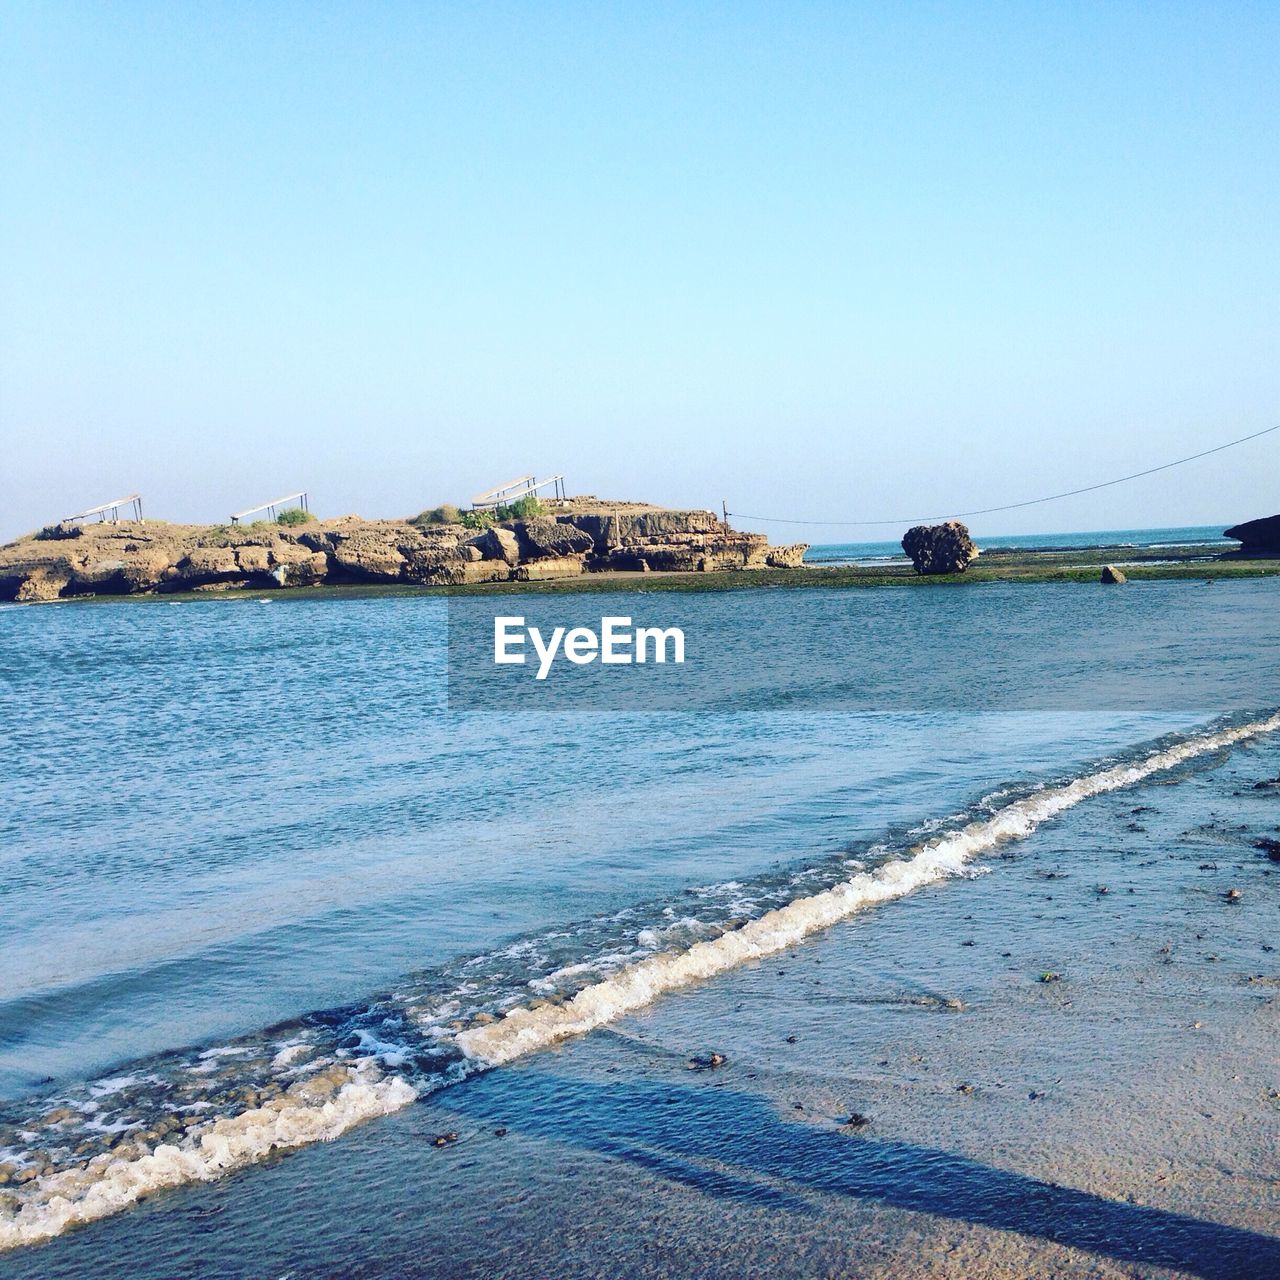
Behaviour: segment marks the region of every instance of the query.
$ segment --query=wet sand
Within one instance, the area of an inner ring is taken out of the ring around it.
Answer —
[[[1280,744],[1268,739],[1157,782],[1091,800],[983,863],[989,873],[937,885],[841,924],[792,953],[729,973],[579,1040],[490,1072],[341,1138],[211,1184],[156,1196],[134,1211],[3,1258],[6,1276],[595,1276],[1138,1277],[1268,1277],[1280,1274],[1280,936],[1280,871],[1252,843],[1280,827],[1280,789],[1253,786],[1280,773]],[[728,1061],[716,1069],[690,1070],[690,1058],[717,1051]]]

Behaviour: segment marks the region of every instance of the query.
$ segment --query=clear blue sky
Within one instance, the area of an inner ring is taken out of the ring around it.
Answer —
[[[864,519],[989,506],[1134,470],[1280,421],[1280,7],[1275,4],[727,4],[5,3],[0,18],[0,537],[139,488],[152,516],[204,520],[305,485],[320,514],[402,515],[526,472],[566,471],[572,491],[777,515]],[[982,522],[979,533],[1217,522],[1280,511],[1280,434],[1159,478]],[[845,531],[819,527],[807,540],[844,540]]]

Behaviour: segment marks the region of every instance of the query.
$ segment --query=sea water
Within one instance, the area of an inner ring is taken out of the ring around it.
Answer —
[[[982,874],[984,857],[1075,807],[1268,736],[1279,726],[1265,680],[1250,684],[1249,653],[1274,676],[1275,657],[1254,630],[1203,645],[1184,660],[1220,666],[1246,697],[1194,706],[1174,700],[1000,711],[943,702],[881,710],[832,697],[796,651],[796,619],[873,608],[880,594],[776,591],[707,596],[682,606],[727,634],[735,616],[775,649],[768,690],[742,679],[729,705],[650,710],[624,702],[528,715],[449,699],[449,606],[435,597],[253,598],[72,604],[0,611],[0,689],[5,766],[0,802],[0,1245],[30,1244],[126,1207],[151,1191],[211,1178],[280,1150],[338,1136],[359,1123],[808,939],[855,913],[886,910],[921,887]],[[984,628],[993,646],[1018,614],[1045,638],[1022,654],[1045,689],[1061,678],[1060,638],[1085,606],[1116,598],[1171,638],[1165,662],[1178,662],[1187,585],[1146,583],[1121,598],[1081,586],[966,591],[967,663],[980,687]],[[943,635],[955,607],[939,592],[892,593],[907,630]],[[1214,587],[1221,619],[1270,618],[1272,584],[1251,581]],[[856,666],[862,633],[851,627],[840,664]],[[615,614],[642,598],[620,594],[592,605]],[[778,684],[793,669],[795,698]]]
[[[1209,554],[1238,549],[1239,543],[1222,535],[1227,524],[1208,526],[1184,526],[1153,529],[1121,529],[1097,531],[1014,535],[974,533],[974,541],[985,550],[1042,551],[1079,551],[1115,548],[1120,560],[1124,551],[1169,547],[1197,547]],[[815,565],[876,565],[909,563],[898,540],[881,540],[811,545],[805,556],[805,563]]]

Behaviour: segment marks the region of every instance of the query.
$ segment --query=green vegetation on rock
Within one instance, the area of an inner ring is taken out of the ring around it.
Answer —
[[[496,507],[463,511],[456,505],[448,503],[422,511],[411,519],[410,523],[420,526],[458,524],[475,531],[483,531],[494,524],[514,520],[529,520],[543,513],[543,503],[534,495],[527,495],[507,504],[500,504]]]
[[[535,495],[527,495],[508,504],[500,504],[494,508],[478,510],[470,510],[461,514],[461,522],[470,529],[483,530],[494,524],[514,520],[529,520],[541,514],[544,506]]]
[[[434,508],[422,511],[409,522],[415,525],[421,526],[430,525],[444,525],[462,523],[462,518],[460,509],[452,503],[445,503]]]

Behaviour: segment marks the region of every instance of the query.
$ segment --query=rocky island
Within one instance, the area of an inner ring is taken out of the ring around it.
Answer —
[[[451,586],[512,581],[532,582],[610,572],[702,572],[799,568],[807,545],[771,546],[766,535],[737,531],[709,511],[668,509],[638,502],[613,502],[583,497],[531,501],[510,510],[461,512],[448,506],[405,520],[371,520],[353,516],[321,521],[299,511],[283,513],[279,520],[248,525],[186,525],[152,521],[56,524],[0,548],[0,600],[31,602],[88,596],[361,584]]]

